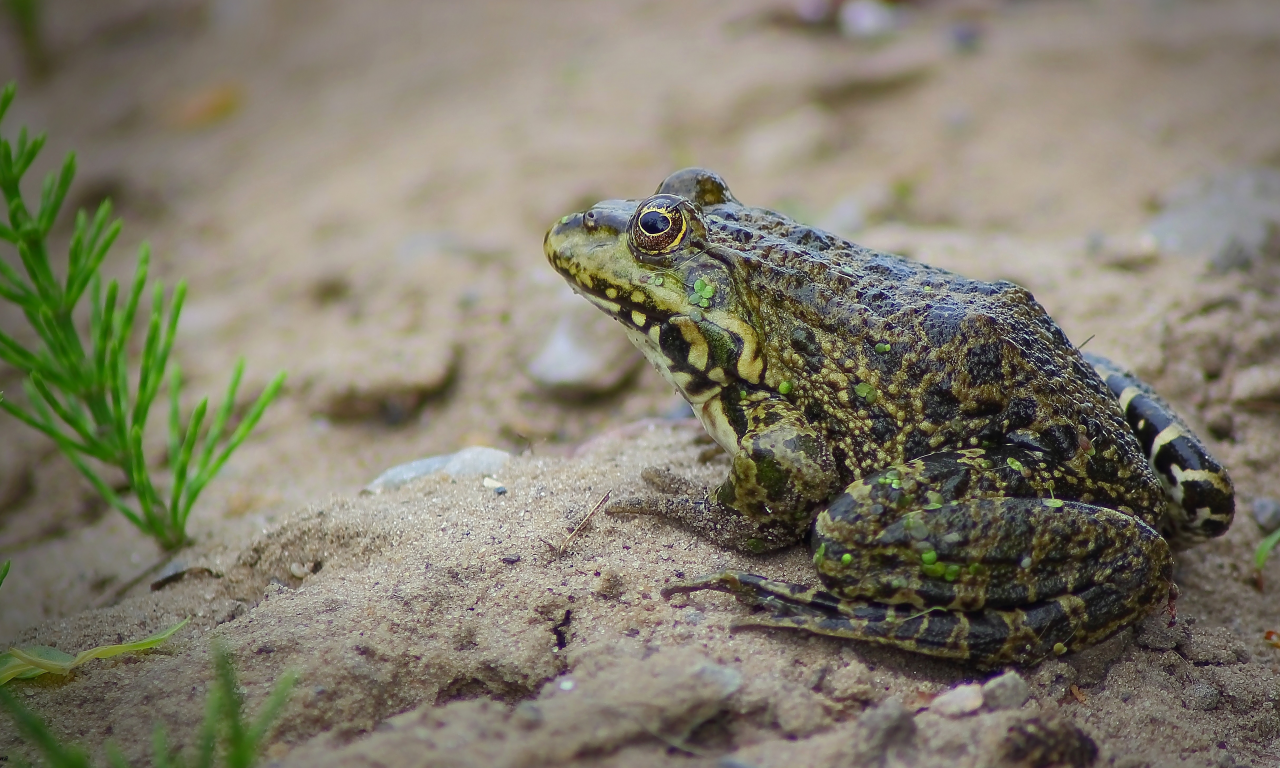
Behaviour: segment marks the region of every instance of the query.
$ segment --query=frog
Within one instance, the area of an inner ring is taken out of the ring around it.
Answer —
[[[808,541],[819,586],[795,584],[732,568],[668,585],[664,597],[709,590],[731,593],[754,611],[733,625],[780,627],[869,642],[983,667],[1027,665],[1089,647],[1174,602],[1173,552],[1223,534],[1234,519],[1234,489],[1227,471],[1165,400],[1127,368],[1077,348],[1027,289],[1010,281],[980,281],[896,255],[875,251],[768,209],[743,205],[714,171],[688,167],[669,175],[649,198],[605,200],[559,219],[544,235],[544,256],[575,291],[618,322],[641,353],[684,400],[729,461],[728,477],[715,489],[703,489],[660,467],[642,472],[657,491],[615,501],[609,512],[663,516],[722,546],[759,554]]]

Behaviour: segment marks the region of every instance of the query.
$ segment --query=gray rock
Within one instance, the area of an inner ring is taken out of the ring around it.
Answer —
[[[1145,618],[1138,628],[1135,640],[1139,646],[1153,650],[1162,651],[1173,649],[1188,638],[1188,631],[1185,623],[1178,623],[1170,628],[1168,614],[1163,611],[1158,611]]]
[[[394,490],[415,479],[439,472],[455,478],[495,474],[511,459],[510,453],[489,447],[477,446],[467,448],[452,454],[434,456],[399,465],[384,472],[363,489],[365,493],[379,493]]]
[[[1026,701],[1030,694],[1030,688],[1026,681],[1016,671],[1009,671],[982,684],[982,695],[985,705],[992,710],[1011,709],[1020,707]]]
[[[934,699],[929,708],[931,712],[948,717],[960,717],[974,713],[984,705],[984,694],[983,687],[978,684],[963,684],[945,692]]]
[[[1166,196],[1164,209],[1149,222],[1147,229],[1155,238],[1162,250],[1188,256],[1207,257],[1218,271],[1245,267],[1262,256],[1280,247],[1280,171],[1267,168],[1247,168],[1223,172],[1180,186]]]
[[[1186,689],[1183,696],[1183,704],[1189,709],[1207,711],[1216,709],[1220,700],[1220,694],[1213,686],[1203,683],[1196,683]]]
[[[1266,533],[1271,533],[1280,527],[1280,501],[1269,497],[1257,497],[1252,504],[1252,513],[1260,528]]]
[[[917,725],[911,712],[905,709],[899,699],[889,699],[877,706],[867,710],[857,720],[858,737],[855,742],[852,765],[873,764],[884,764],[891,758],[901,758],[915,749]]]
[[[643,358],[612,320],[587,302],[574,298],[565,305],[545,342],[526,366],[526,372],[538,385],[552,394],[567,397],[605,393],[619,388],[636,369]]]

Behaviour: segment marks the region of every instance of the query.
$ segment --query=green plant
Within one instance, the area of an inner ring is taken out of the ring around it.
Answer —
[[[0,297],[20,307],[44,346],[29,351],[8,335],[0,332],[0,358],[24,373],[30,409],[25,409],[0,398],[0,408],[50,437],[104,498],[139,528],[170,550],[185,546],[187,516],[200,493],[252,430],[284,383],[283,371],[271,381],[229,437],[225,435],[244,367],[243,358],[237,362],[224,400],[200,441],[208,400],[201,400],[184,426],[179,416],[180,368],[168,361],[186,291],[185,281],[177,282],[166,306],[164,285],[157,281],[151,288],[151,307],[134,388],[130,387],[129,349],[137,310],[147,289],[149,247],[141,246],[134,278],[122,303],[118,283],[112,279],[103,291],[98,271],[122,224],[111,220],[110,202],[101,203],[91,221],[83,210],[76,214],[65,277],[59,282],[50,264],[47,239],[75,174],[75,155],[69,153],[59,172],[46,177],[38,210],[28,211],[19,184],[45,143],[43,134],[30,140],[24,127],[13,144],[0,134],[0,190],[8,215],[8,227],[0,222],[0,239],[15,246],[27,279],[0,259]],[[142,447],[149,410],[167,380],[169,399],[169,464],[172,474],[166,499],[153,484]],[[132,507],[93,469],[88,459],[119,468],[124,473],[124,490],[133,492],[138,506]],[[72,317],[86,290],[89,295],[88,331],[83,335]],[[12,82],[0,94],[0,123],[16,93]]]
[[[239,691],[230,653],[216,644],[213,648],[215,679],[206,701],[206,713],[189,760],[169,750],[167,733],[159,725],[153,735],[153,764],[156,768],[213,767],[216,758],[221,757],[220,765],[229,768],[248,768],[257,762],[265,736],[286,702],[296,681],[295,674],[286,673],[277,684],[253,721],[246,721],[243,698]],[[0,709],[7,710],[21,733],[39,750],[49,768],[89,768],[90,764],[87,754],[77,746],[65,746],[55,737],[41,718],[26,708],[5,690],[0,689]],[[114,768],[127,768],[129,764],[112,744],[107,744],[108,759]]]
[[[49,69],[49,60],[41,33],[41,18],[43,11],[41,0],[0,0],[0,5],[9,15],[15,28],[27,65],[32,73],[37,76],[46,75]]]

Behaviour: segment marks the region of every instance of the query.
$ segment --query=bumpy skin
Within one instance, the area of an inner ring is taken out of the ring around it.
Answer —
[[[543,247],[552,265],[581,294],[623,324],[634,343],[691,404],[708,433],[733,457],[729,477],[709,498],[681,494],[623,501],[614,510],[666,515],[727,545],[756,552],[796,543],[808,530],[823,591],[729,571],[672,587],[666,593],[708,589],[728,591],[771,612],[750,622],[867,640],[984,665],[1031,662],[1096,642],[1167,601],[1172,587],[1170,541],[1181,547],[1224,532],[1235,504],[1230,479],[1180,419],[1143,383],[1105,359],[1083,357],[1027,290],[1011,283],[979,281],[864,248],[767,210],[741,206],[718,175],[688,168],[665,179],[655,196],[642,201],[606,201],[562,219],[548,233]]]

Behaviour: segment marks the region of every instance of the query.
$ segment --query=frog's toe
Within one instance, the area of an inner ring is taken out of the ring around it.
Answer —
[[[661,494],[625,497],[614,500],[604,509],[608,515],[645,515],[665,518],[684,526],[700,536],[741,551],[756,554],[775,550],[795,543],[797,537],[794,531],[782,525],[769,526],[753,522],[736,511],[716,501]]]

